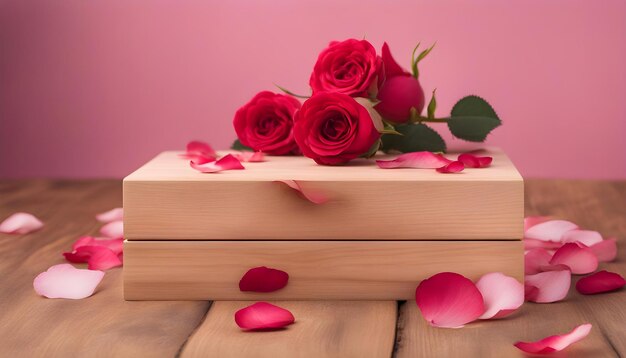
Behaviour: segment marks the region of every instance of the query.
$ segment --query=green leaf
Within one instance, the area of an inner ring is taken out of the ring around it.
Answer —
[[[242,144],[239,139],[236,139],[231,146],[231,149],[241,151],[253,151],[252,149]]]
[[[361,156],[365,158],[369,158],[373,157],[380,148],[382,142],[380,138],[371,146],[372,147],[368,150],[369,151]]]
[[[474,95],[470,95],[463,98],[456,103],[451,112],[451,116],[447,123],[452,134],[458,138],[475,142],[481,142],[485,140],[487,136],[492,130],[501,125],[501,121],[490,104],[480,97]]]
[[[429,119],[433,119],[435,118],[434,114],[435,114],[436,107],[437,105],[435,95],[436,89],[434,89],[432,93],[432,96],[427,108],[427,115]]]
[[[421,123],[414,124],[397,125],[396,130],[403,136],[386,134],[382,136],[382,146],[384,151],[387,152],[394,150],[405,153],[419,151],[446,152],[446,146],[445,142],[437,132],[425,124]]]

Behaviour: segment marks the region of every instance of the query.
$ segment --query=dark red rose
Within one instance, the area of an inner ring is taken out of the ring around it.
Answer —
[[[345,163],[368,152],[380,137],[379,133],[367,109],[350,96],[339,93],[324,92],[315,94],[305,102],[295,116],[294,135],[300,149],[304,155],[315,160],[318,164],[333,165]]]
[[[382,80],[382,59],[377,55],[374,47],[366,40],[349,39],[341,42],[332,42],[319,55],[310,78],[310,85],[314,94],[321,92],[335,92],[357,97],[370,97],[375,96],[378,86],[378,82]]]
[[[284,155],[297,152],[297,147],[293,135],[293,114],[302,106],[298,100],[288,95],[278,94],[267,91],[262,91],[236,112],[233,123],[237,135],[242,144],[251,148],[255,151],[261,151],[273,155]]]
[[[382,57],[384,65],[386,79],[379,90],[376,98],[380,101],[375,107],[382,117],[390,121],[398,123],[406,123],[410,118],[410,113],[412,106],[416,109],[418,113],[421,113],[425,104],[425,98],[423,90],[418,80],[396,63],[391,54],[387,43],[384,43],[382,50]]]

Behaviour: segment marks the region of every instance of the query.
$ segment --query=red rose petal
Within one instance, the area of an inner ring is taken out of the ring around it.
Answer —
[[[329,201],[329,198],[325,195],[319,192],[312,190],[304,190],[298,181],[292,180],[280,180],[276,183],[281,183],[286,185],[290,188],[294,190],[300,197],[309,201],[315,204],[323,204]]]
[[[614,260],[617,256],[617,245],[616,238],[609,238],[591,246],[590,247],[591,251],[595,254],[599,262],[609,262]]]
[[[549,250],[555,250],[559,248],[563,245],[561,242],[555,242],[538,240],[525,238],[523,240],[524,247],[526,250],[530,250],[536,248],[541,248]]]
[[[254,152],[246,151],[248,152],[243,152],[235,154],[235,157],[242,162],[261,162],[265,161],[265,157],[263,152],[257,151],[258,152]]]
[[[545,271],[542,267],[548,266],[552,256],[548,251],[542,248],[534,248],[525,253],[524,259],[525,263],[525,274],[528,275],[536,274]]]
[[[525,238],[546,241],[561,242],[562,236],[567,232],[571,230],[578,229],[577,225],[571,222],[563,220],[550,220],[538,224],[531,227],[525,232]]]
[[[264,292],[272,292],[281,289],[287,285],[289,276],[286,272],[279,270],[263,266],[253,268],[247,271],[241,279],[239,283],[239,287],[241,291]]]
[[[581,340],[587,336],[592,328],[591,324],[587,323],[576,327],[570,332],[566,334],[550,336],[535,342],[517,342],[513,345],[526,353],[535,354],[547,354],[563,350],[570,345]]]
[[[463,171],[465,167],[464,164],[459,161],[454,161],[442,167],[436,169],[437,172],[442,173],[457,173]]]
[[[43,223],[33,215],[28,213],[18,212],[13,214],[3,221],[0,225],[0,233],[13,234],[27,234],[31,232],[36,231],[43,227]]]
[[[444,272],[435,275],[421,282],[416,290],[416,302],[423,316],[431,325],[436,327],[455,328],[460,327],[479,318],[485,312],[484,301],[480,292],[473,282],[460,274],[448,272]]]
[[[197,164],[203,164],[211,162],[216,160],[217,154],[213,148],[208,144],[204,142],[198,141],[192,141],[187,144],[187,148],[186,153],[178,155],[185,159],[189,159]]]
[[[410,73],[404,70],[395,60],[391,54],[388,44],[385,42],[383,43],[381,55],[383,62],[386,77],[388,78],[396,76],[403,76],[410,75]]]
[[[596,294],[618,290],[626,285],[626,280],[619,274],[603,270],[582,278],[577,282],[576,287],[577,291],[586,295]]]
[[[115,208],[108,211],[96,215],[96,219],[101,222],[106,223],[114,221],[119,221],[123,220],[123,208]]]
[[[226,170],[230,170],[245,169],[241,163],[236,157],[231,154],[228,154],[216,161],[200,164],[193,161],[190,162],[191,167],[203,173],[214,173]]]
[[[114,239],[118,239],[123,238],[123,221],[119,220],[120,221],[113,221],[109,223],[108,223],[101,227],[100,232],[103,235],[108,238]]]
[[[476,282],[476,286],[482,295],[484,300],[485,312],[479,318],[481,319],[500,318],[508,316],[521,306],[524,302],[524,285],[519,282],[514,278],[510,277],[498,272],[485,274]]]
[[[602,241],[603,241],[602,235],[596,231],[585,230],[575,229],[576,230],[571,230],[564,233],[562,237],[562,242],[567,243],[573,243],[578,242],[583,244],[587,246],[591,246]]]
[[[565,244],[555,252],[550,261],[550,265],[564,265],[568,266],[573,274],[585,274],[590,273],[596,270],[598,266],[598,260],[592,250],[585,246],[580,246],[576,243],[568,243]]]
[[[452,161],[444,157],[443,155],[425,151],[420,152],[415,152],[403,154],[392,160],[377,160],[376,162],[379,167],[384,169],[403,168],[430,169],[436,169],[451,163]]]
[[[77,269],[69,264],[59,264],[51,267],[46,271],[38,275],[33,282],[33,286],[36,292],[40,295],[49,298],[81,299],[91,296],[104,276],[104,272],[91,270]]]
[[[70,262],[77,263],[88,263],[88,268],[91,270],[105,270],[123,265],[119,256],[110,249],[103,246],[81,246],[71,253],[64,253],[65,258]]]
[[[547,303],[559,301],[563,299],[567,296],[571,283],[571,274],[569,270],[559,270],[557,271],[552,271],[542,272],[537,274],[525,276],[526,296],[526,300],[539,303]]]
[[[551,218],[547,216],[530,216],[524,218],[524,231],[526,231],[531,227],[544,222],[551,220]]]
[[[492,162],[493,158],[488,156],[480,157],[474,155],[469,153],[463,153],[458,156],[458,161],[463,163],[465,167],[470,168],[484,168],[490,166]]]
[[[123,249],[123,238],[116,239],[112,239],[96,238],[89,236],[85,236],[79,238],[72,246],[72,250],[74,251],[83,246],[101,246],[109,248],[112,251],[117,254],[121,253]]]
[[[295,319],[291,312],[275,305],[265,302],[258,302],[239,310],[235,314],[235,323],[241,328],[245,330],[269,330],[282,328],[294,323]]]

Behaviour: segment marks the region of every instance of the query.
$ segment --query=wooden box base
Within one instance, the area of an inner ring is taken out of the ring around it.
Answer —
[[[398,300],[413,299],[417,284],[422,280],[442,271],[456,272],[475,280],[487,272],[501,272],[523,281],[523,246],[521,241],[492,241],[126,241],[124,248],[124,294],[126,300],[322,300],[326,299],[373,300]],[[239,280],[248,269],[258,266],[266,266],[283,270],[289,273],[290,279],[287,287],[273,293],[259,293],[241,292],[238,287]]]

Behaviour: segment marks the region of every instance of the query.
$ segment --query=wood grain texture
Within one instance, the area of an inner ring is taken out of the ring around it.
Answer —
[[[269,157],[265,163],[245,163],[247,169],[211,174],[202,174],[189,167],[188,161],[179,158],[176,152],[163,153],[124,179],[125,237],[129,240],[498,240],[519,240],[522,236],[523,202],[523,180],[504,152],[493,150],[494,164],[488,169],[468,169],[459,175],[443,175],[433,170],[403,169],[380,169],[374,163],[357,161],[352,165],[336,167],[321,166],[304,157]],[[330,199],[326,204],[316,205],[303,199],[279,180],[298,180],[304,190],[325,194]]]
[[[272,302],[291,311],[297,322],[281,331],[267,332],[243,332],[234,323],[234,313],[252,302],[219,302],[214,303],[205,320],[188,341],[182,351],[181,358],[207,357],[238,358],[242,357],[269,358],[322,357],[335,358],[367,358],[390,357],[393,349],[397,311],[396,301],[377,302],[363,301]]]
[[[125,298],[132,300],[202,299],[221,300],[251,300],[255,299],[300,300],[342,299],[353,300],[386,300],[409,299],[414,297],[416,283],[441,271],[459,272],[475,280],[487,272],[502,272],[523,280],[523,246],[521,241],[276,241],[126,241],[124,248],[125,268],[124,272]],[[249,268],[263,266],[280,269],[289,273],[289,283],[285,288],[275,292],[263,294],[239,291],[238,282]]]

